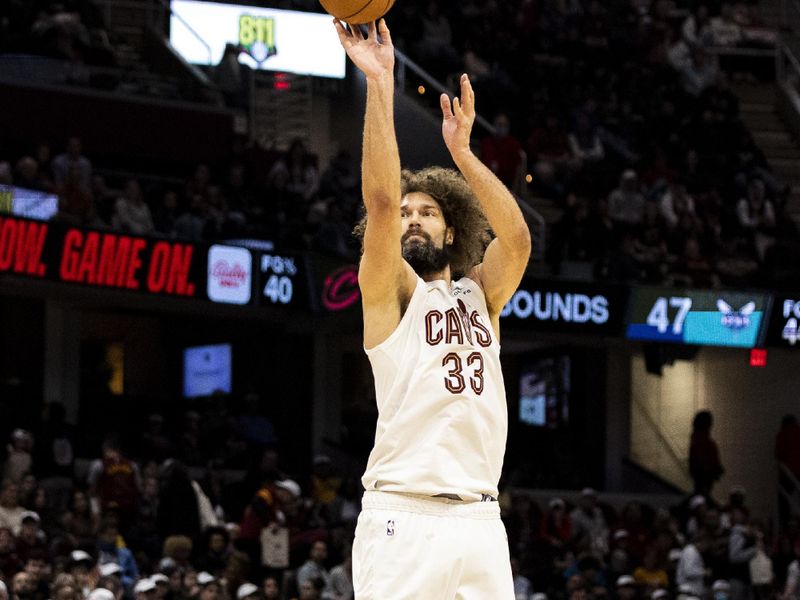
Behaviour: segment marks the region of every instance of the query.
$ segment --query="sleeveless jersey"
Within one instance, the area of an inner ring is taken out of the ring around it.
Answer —
[[[366,351],[373,369],[379,415],[375,441],[362,482],[365,489],[423,495],[455,494],[466,500],[481,500],[483,495],[496,497],[506,443],[508,420],[504,385],[499,357],[500,347],[492,329],[484,294],[480,286],[467,277],[451,284],[442,280],[427,283],[419,277],[416,288],[397,329],[380,345]]]

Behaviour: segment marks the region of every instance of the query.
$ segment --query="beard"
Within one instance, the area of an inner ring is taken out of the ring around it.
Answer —
[[[401,241],[402,245],[402,256],[410,265],[418,275],[422,277],[426,275],[439,272],[449,265],[450,261],[448,247],[444,244],[442,248],[437,248],[434,244],[432,239],[426,232],[420,231],[409,231],[403,237]],[[417,235],[422,236],[422,240],[418,239],[410,240],[412,235]]]

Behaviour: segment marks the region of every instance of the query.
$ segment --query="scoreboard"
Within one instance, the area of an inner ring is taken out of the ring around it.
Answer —
[[[681,343],[685,344],[752,348],[761,343],[762,322],[769,307],[767,295],[758,293],[724,292],[701,290],[667,290],[663,288],[645,288],[636,288],[632,295],[627,322],[626,337],[630,340]]]

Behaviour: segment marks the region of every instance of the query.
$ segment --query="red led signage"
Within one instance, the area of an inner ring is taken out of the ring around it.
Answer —
[[[205,259],[205,253],[199,253],[193,244],[137,237],[109,232],[93,231],[10,217],[0,217],[0,272],[97,287],[139,291],[175,296],[194,297],[198,287],[196,283],[203,277],[205,265],[194,264]]]

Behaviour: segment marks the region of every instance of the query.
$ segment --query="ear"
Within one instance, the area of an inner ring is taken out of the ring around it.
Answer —
[[[449,246],[453,245],[454,241],[455,232],[453,227],[448,227],[446,228],[445,237],[445,244]]]

